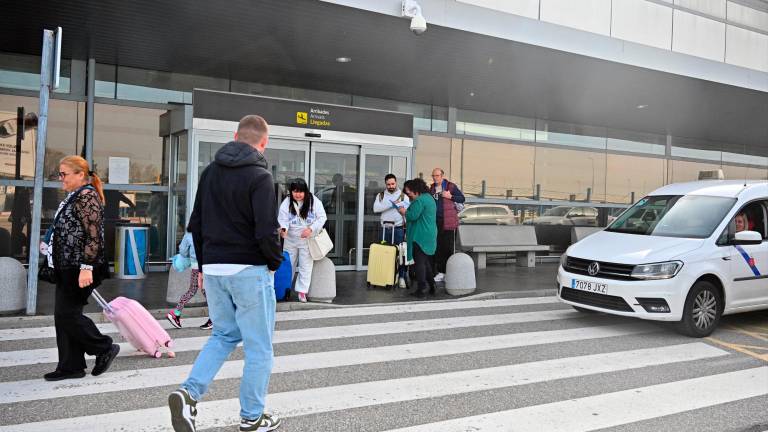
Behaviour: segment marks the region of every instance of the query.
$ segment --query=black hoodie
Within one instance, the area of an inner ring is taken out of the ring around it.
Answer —
[[[270,270],[277,270],[282,260],[282,252],[278,237],[277,209],[272,176],[267,169],[267,163],[263,155],[250,145],[242,142],[229,142],[216,153],[214,161],[203,172],[199,182],[193,210],[188,227],[193,236],[196,257],[201,271],[204,264],[234,264],[267,265]]]

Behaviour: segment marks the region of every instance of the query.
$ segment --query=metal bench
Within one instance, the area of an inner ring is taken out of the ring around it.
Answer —
[[[460,225],[459,230],[459,244],[461,249],[470,253],[475,257],[478,269],[486,268],[487,253],[506,253],[515,252],[517,256],[517,265],[524,267],[535,267],[535,252],[540,251],[548,251],[550,246],[538,244],[534,226],[526,225],[515,225],[511,226],[499,225]]]
[[[593,234],[602,230],[603,228],[596,227],[578,226],[573,226],[571,232],[571,242],[575,243],[587,237],[588,236]]]

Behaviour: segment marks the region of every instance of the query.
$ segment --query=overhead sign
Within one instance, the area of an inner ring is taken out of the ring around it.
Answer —
[[[193,94],[193,117],[217,120],[238,121],[247,114],[259,114],[271,125],[290,126],[318,130],[328,130],[412,138],[413,134],[413,116],[410,114],[337,105],[321,104],[309,102],[259,96],[194,89]]]

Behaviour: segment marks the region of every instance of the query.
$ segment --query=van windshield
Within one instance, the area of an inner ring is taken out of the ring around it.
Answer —
[[[543,216],[565,216],[571,208],[571,207],[558,206],[547,210],[543,213]]]
[[[735,203],[735,198],[690,195],[682,196],[651,196],[643,198],[613,221],[605,231],[642,235],[689,238],[706,238],[711,235]]]

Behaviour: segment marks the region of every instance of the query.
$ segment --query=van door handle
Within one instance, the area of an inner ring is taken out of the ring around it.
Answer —
[[[722,257],[722,260],[726,261],[730,261],[731,259],[731,257],[729,256],[726,256]]]

